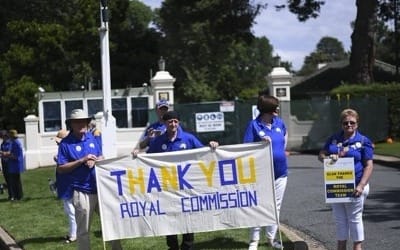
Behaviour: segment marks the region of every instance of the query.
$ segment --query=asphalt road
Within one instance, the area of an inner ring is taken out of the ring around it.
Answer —
[[[317,159],[316,155],[293,155],[289,157],[289,173],[288,184],[281,210],[280,220],[282,224],[286,224],[306,234],[319,241],[328,249],[336,249],[335,230],[330,205],[325,203],[324,197],[323,174],[322,164]],[[398,241],[400,235],[400,165],[390,167],[381,165],[375,162],[373,175],[370,181],[370,193],[366,201],[364,213],[364,223],[366,238],[363,244],[363,249],[379,250],[400,249]],[[352,249],[352,245],[349,241],[347,249]]]

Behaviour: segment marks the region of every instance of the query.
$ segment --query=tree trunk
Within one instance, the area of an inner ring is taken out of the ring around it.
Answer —
[[[356,0],[357,11],[357,15],[354,27],[354,30],[351,36],[352,42],[350,61],[351,75],[352,83],[368,84],[374,81],[373,78],[373,69],[375,57],[375,48],[374,44],[375,40],[376,24],[377,19],[376,14],[376,9],[378,4],[378,0]]]

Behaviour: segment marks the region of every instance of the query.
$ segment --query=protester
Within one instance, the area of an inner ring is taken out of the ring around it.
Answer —
[[[258,97],[257,108],[260,113],[254,120],[250,121],[246,129],[243,142],[245,143],[252,142],[265,141],[272,144],[273,161],[275,182],[274,180],[276,205],[278,217],[280,213],[280,209],[286,188],[288,171],[287,161],[285,149],[286,149],[288,134],[283,120],[278,117],[279,105],[279,99],[269,95],[265,92],[260,92]],[[271,247],[280,249],[283,247],[281,242],[275,241],[275,237],[278,229],[278,224],[266,226],[266,236]],[[250,230],[250,239],[249,250],[256,250],[260,239],[261,227],[255,227]]]
[[[139,144],[139,148],[141,149],[145,149],[149,145],[149,141],[153,139],[157,136],[165,132],[166,131],[166,127],[162,118],[165,113],[168,112],[169,106],[169,104],[167,100],[161,99],[156,105],[156,112],[158,120],[147,127],[143,136],[140,140]]]
[[[92,119],[89,124],[89,130],[93,135],[98,143],[98,146],[99,144],[101,151],[102,149],[102,138],[100,129],[97,128],[96,121],[95,119]]]
[[[9,154],[11,150],[11,142],[7,131],[5,130],[1,130],[0,133],[0,138],[2,141],[0,150],[0,154],[2,167],[2,171],[6,186],[8,187],[9,185],[9,174],[8,161],[7,154]],[[11,193],[10,188],[7,188],[8,192],[8,200],[11,200],[12,196]]]
[[[69,229],[68,233],[65,237],[65,243],[70,243],[76,241],[77,235],[77,227],[75,217],[75,209],[73,205],[72,198],[69,194],[69,188],[70,182],[69,175],[65,174],[61,174],[56,171],[56,182],[55,182],[57,193],[57,197],[63,201],[63,205],[65,214],[68,220]],[[64,129],[60,129],[54,139],[54,140],[58,146],[62,139],[68,135],[68,131]],[[57,156],[55,156],[54,159],[57,163]]]
[[[10,195],[10,201],[20,201],[23,197],[23,191],[21,179],[21,174],[24,170],[24,154],[22,145],[18,138],[18,131],[13,129],[8,131],[10,139],[10,152],[3,152],[2,157],[7,158],[8,176],[8,187]]]
[[[369,180],[373,170],[373,148],[371,140],[358,131],[359,117],[357,111],[350,109],[344,109],[340,115],[340,122],[342,129],[338,132],[332,135],[326,142],[318,157],[321,162],[327,157],[333,160],[336,160],[341,157],[350,157],[354,159],[355,180],[354,201],[349,203],[332,203],[332,210],[336,226],[337,250],[346,250],[347,239],[350,238],[353,242],[353,250],[361,250],[363,241],[365,237],[362,217],[365,200],[369,192]]]
[[[166,132],[152,140],[151,140],[148,148],[147,153],[156,153],[176,151],[198,148],[205,146],[195,136],[191,134],[186,132],[179,128],[179,114],[175,111],[169,111],[163,115],[163,120],[166,127]],[[182,241],[179,247],[178,236],[176,235],[170,235],[166,237],[167,245],[169,250],[189,250],[193,249],[194,239],[194,233],[187,233],[182,235]],[[218,142],[214,141],[210,141],[209,146],[214,149],[218,146]],[[134,156],[139,152],[136,150],[132,152]]]
[[[67,199],[72,198],[72,202],[75,209],[75,217],[77,225],[77,249],[82,250],[90,250],[90,242],[89,231],[93,213],[98,205],[98,201],[95,174],[95,165],[97,161],[103,158],[101,150],[95,138],[88,130],[88,125],[91,120],[83,109],[74,109],[66,121],[67,125],[70,129],[70,133],[60,142],[57,157],[57,173],[67,175],[70,183],[65,183],[66,190],[63,196]],[[120,241],[111,241],[112,249],[121,249]]]

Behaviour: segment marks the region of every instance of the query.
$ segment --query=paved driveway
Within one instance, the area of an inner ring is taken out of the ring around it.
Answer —
[[[330,205],[325,204],[324,198],[323,177],[322,166],[315,155],[293,155],[289,157],[289,175],[288,184],[281,211],[281,222],[309,235],[318,240],[328,249],[336,249],[335,230],[332,220]],[[400,165],[396,167],[391,167],[385,166],[375,163],[373,176],[370,182],[370,194],[366,201],[364,216],[366,239],[362,249],[379,250],[400,249],[398,241],[400,237]],[[347,249],[351,249],[350,242]]]

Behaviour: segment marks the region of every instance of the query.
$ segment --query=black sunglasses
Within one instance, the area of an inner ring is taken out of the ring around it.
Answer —
[[[342,122],[342,124],[343,126],[348,125],[354,125],[357,123],[353,121],[344,121],[346,122]]]

